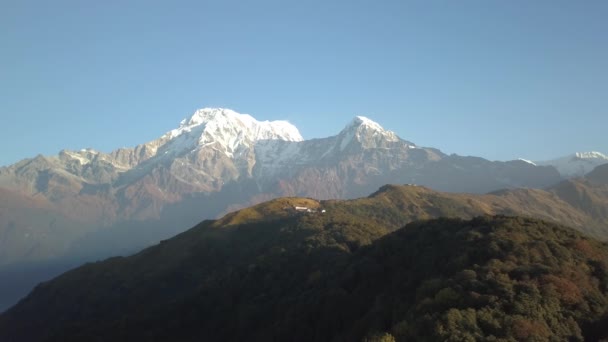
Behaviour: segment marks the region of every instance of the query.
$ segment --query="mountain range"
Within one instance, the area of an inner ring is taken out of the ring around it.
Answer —
[[[205,219],[215,218],[232,211],[279,197],[294,196],[314,198],[319,200],[350,199],[368,195],[386,184],[413,184],[443,192],[483,194],[498,191],[487,199],[501,198],[500,210],[477,210],[478,213],[526,210],[536,217],[553,218],[558,214],[571,224],[602,238],[605,213],[592,205],[605,200],[604,194],[588,186],[589,179],[560,183],[572,175],[580,176],[608,159],[600,154],[579,154],[574,158],[543,163],[535,163],[522,160],[499,162],[471,156],[447,155],[434,148],[422,147],[401,138],[368,118],[356,117],[337,135],[320,139],[304,140],[295,126],[285,121],[260,122],[249,115],[219,108],[205,108],[197,111],[158,139],[130,148],[123,148],[107,153],[88,148],[78,151],[63,150],[56,156],[37,156],[0,169],[0,268],[0,272],[32,269],[31,283],[41,280],[36,274],[53,262],[60,271],[80,262],[119,254],[125,255],[179,233]],[[589,206],[578,207],[577,196],[592,196]],[[428,207],[420,212],[436,217]],[[504,192],[501,189],[522,189]]]

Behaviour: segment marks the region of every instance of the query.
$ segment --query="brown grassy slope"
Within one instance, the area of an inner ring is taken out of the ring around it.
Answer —
[[[535,189],[524,189],[506,190],[484,195],[447,193],[438,192],[424,187],[414,186],[401,186],[389,185],[367,198],[348,201],[330,201],[325,204],[329,209],[334,205],[338,208],[352,213],[361,212],[369,212],[371,216],[387,221],[387,211],[401,212],[400,221],[391,222],[397,227],[412,221],[442,217],[451,217],[470,218],[480,215],[515,215],[539,218],[568,225],[584,232],[604,239],[608,238],[608,228],[598,231],[589,229],[587,225],[595,220],[591,215],[571,205],[552,192]]]
[[[587,234],[604,240],[608,239],[608,225],[604,224],[604,212],[608,206],[608,192],[592,192],[596,210],[586,210],[583,204],[569,198],[564,194],[555,190],[523,189],[505,190],[483,195],[438,192],[422,186],[400,185],[386,185],[368,197],[351,200],[331,200],[317,201],[313,199],[292,197],[272,200],[241,210],[230,213],[213,223],[213,227],[224,227],[246,223],[259,222],[294,216],[293,207],[302,206],[326,211],[325,215],[320,213],[307,215],[324,215],[334,219],[348,217],[363,223],[379,225],[391,231],[413,221],[445,217],[470,218],[481,215],[512,215],[532,217],[555,222],[573,227]],[[581,188],[587,187],[585,180],[575,180],[570,182]]]

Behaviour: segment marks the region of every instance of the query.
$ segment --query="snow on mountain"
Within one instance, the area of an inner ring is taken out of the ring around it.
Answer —
[[[339,135],[339,150],[342,151],[354,141],[358,141],[365,148],[370,148],[381,147],[382,142],[395,142],[401,140],[394,132],[386,130],[377,123],[363,116],[357,116],[345,127]]]
[[[96,156],[100,153],[91,149],[81,149],[83,150],[77,151],[64,150],[60,151],[60,156],[63,156],[72,159],[76,161],[81,165],[86,165],[91,163],[95,156]]]
[[[594,169],[595,167],[608,163],[608,157],[600,152],[578,152],[567,156],[547,161],[536,162],[537,165],[543,166],[547,165],[554,166],[562,176],[567,178],[583,176]]]
[[[537,164],[529,160],[521,158],[518,158],[519,161],[522,161],[529,164],[536,166]]]
[[[354,142],[358,142],[363,149],[384,147],[382,148],[386,148],[388,143],[402,141],[394,132],[386,130],[377,123],[363,116],[356,116],[337,136],[321,139],[317,139],[294,143],[284,143],[278,142],[274,144],[271,142],[258,146],[256,150],[256,157],[265,165],[273,164],[277,165],[298,164],[307,163],[312,161],[317,162],[335,153],[341,153]],[[408,142],[408,146],[414,145]]]
[[[333,164],[350,155],[357,155],[363,151],[376,149],[398,151],[405,149],[417,148],[414,144],[400,138],[393,132],[385,129],[377,123],[363,116],[357,116],[346,125],[337,135],[325,138],[292,142],[275,140],[257,144],[255,149],[256,165],[256,175],[265,179],[273,179],[278,174],[291,175],[302,167],[308,167]]]
[[[189,119],[184,119],[178,128],[167,133],[159,139],[167,141],[162,152],[172,154],[180,153],[186,150],[193,151],[207,146],[211,146],[231,157],[241,148],[252,148],[256,142],[267,140],[302,141],[303,139],[296,127],[286,121],[259,121],[247,114],[240,114],[232,110],[220,108],[205,108],[196,111]]]
[[[575,153],[575,157],[577,158],[584,159],[591,159],[608,160],[608,156],[605,155],[599,152],[595,152],[594,151],[590,152],[579,152]]]
[[[84,181],[88,184],[100,184],[109,183],[119,178],[130,182],[144,177],[154,170],[160,168],[167,168],[173,176],[186,183],[206,184],[202,188],[207,189],[210,184],[220,184],[224,179],[229,180],[251,175],[251,171],[256,162],[255,158],[254,147],[265,142],[298,142],[303,140],[297,128],[286,121],[259,121],[247,114],[240,114],[232,110],[220,108],[205,108],[197,110],[190,118],[182,120],[178,128],[172,130],[155,140],[130,148],[120,148],[107,154],[89,148],[77,151],[63,150],[56,156],[50,156],[43,160],[33,159],[24,172],[19,173],[19,165],[8,167],[1,184],[16,184],[16,178],[25,172],[31,175],[21,188],[31,189],[30,193],[37,191],[37,174],[46,170],[65,173],[76,183]]]
[[[286,121],[259,121],[249,115],[222,108],[205,108],[195,111],[192,116],[181,121],[177,128],[169,131],[158,139],[130,148],[120,148],[108,154],[90,149],[75,151],[62,151],[59,156],[44,160],[33,160],[24,172],[19,164],[6,170],[1,180],[5,184],[16,184],[21,175],[26,174],[31,176],[19,186],[33,193],[40,191],[39,172],[62,170],[72,176],[70,183],[107,184],[122,188],[141,182],[147,186],[153,182],[159,198],[187,191],[211,192],[220,191],[224,184],[246,179],[269,184],[279,179],[287,179],[302,172],[319,173],[315,181],[319,182],[324,179],[335,179],[336,175],[328,176],[322,172],[343,172],[349,168],[354,170],[345,176],[364,179],[366,175],[378,175],[406,167],[418,170],[431,161],[438,161],[445,157],[440,151],[421,147],[402,139],[377,123],[363,116],[354,117],[337,135],[319,139],[304,140],[296,127]],[[601,154],[587,153],[574,155],[581,160],[608,159]],[[463,167],[468,166],[468,160],[463,160]],[[80,188],[74,186],[74,191],[79,192]]]

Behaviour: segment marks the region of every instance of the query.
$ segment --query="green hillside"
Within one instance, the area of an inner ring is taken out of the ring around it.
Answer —
[[[194,341],[289,340],[293,341],[420,340],[438,341],[449,340],[594,340],[607,336],[608,282],[608,247],[567,227],[538,220],[513,217],[480,217],[472,220],[442,219],[415,222],[388,235],[385,227],[341,213],[332,215],[306,214],[281,217],[272,220],[218,227],[208,221],[189,231],[131,257],[114,259],[81,267],[40,286],[27,298],[0,318],[0,339],[10,341],[83,341]]]

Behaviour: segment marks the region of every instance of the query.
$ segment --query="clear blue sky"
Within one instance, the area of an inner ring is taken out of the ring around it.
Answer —
[[[522,157],[534,160],[552,158],[577,151],[608,150],[608,1],[356,1],[88,1],[0,0],[0,166],[39,154],[56,154],[59,150],[89,147],[105,151],[149,141],[175,127],[198,107],[221,106],[248,113],[261,120],[288,119],[298,127],[305,138],[335,135],[356,115],[365,115],[419,145],[436,147],[446,152],[502,160]]]

